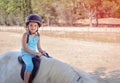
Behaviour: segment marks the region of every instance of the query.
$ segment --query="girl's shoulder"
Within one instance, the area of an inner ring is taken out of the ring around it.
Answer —
[[[29,36],[27,32],[26,32],[24,33],[23,34],[23,38],[22,39],[26,41],[27,44],[29,40]]]
[[[23,34],[23,38],[28,36],[28,33],[26,32],[24,33]]]
[[[28,35],[28,33],[26,32],[24,33],[22,34],[24,35]]]

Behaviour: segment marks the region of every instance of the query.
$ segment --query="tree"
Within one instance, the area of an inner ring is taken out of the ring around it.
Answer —
[[[54,24],[55,23],[56,23],[57,12],[56,11],[54,3],[56,0],[35,0],[37,1],[32,0],[32,2],[33,12],[34,12],[40,15],[41,16],[42,16],[44,24],[47,24],[49,26]]]
[[[3,16],[3,20],[5,25],[7,25],[8,23],[7,23],[7,18],[9,14],[9,12],[7,10],[8,9],[8,3],[10,2],[8,0],[4,0],[4,1],[0,0],[1,3],[0,3],[0,10],[1,12],[0,12],[0,15],[2,15]],[[4,15],[4,16],[3,15]]]
[[[26,16],[32,13],[33,13],[32,5],[31,0],[23,0],[21,1],[23,14],[23,18],[24,20]]]
[[[99,9],[98,9],[100,5],[101,7],[101,0],[83,0],[82,3],[84,9],[90,21],[90,27],[92,27],[93,26],[92,21],[94,16],[96,19],[96,26],[98,26],[98,15]]]
[[[118,12],[120,12],[120,2],[119,4],[117,0],[104,0],[106,1],[102,1],[102,9],[101,7],[102,11],[103,9],[104,17],[119,17],[120,15],[118,15]]]
[[[10,25],[17,24],[16,19],[17,18],[21,16],[19,16],[20,14],[20,9],[21,3],[20,5],[20,0],[16,1],[18,0],[0,0],[1,4],[0,2],[0,12],[1,20],[2,18],[1,24],[8,25]]]
[[[109,17],[113,17],[120,18],[120,0],[0,0],[0,24],[8,25],[19,24],[23,24],[24,21],[26,16],[31,13],[36,13],[40,15],[42,17],[44,24],[48,25],[48,26],[56,24],[57,25],[62,24],[72,26],[77,22],[75,21],[80,20],[85,18],[89,18],[89,24],[92,28],[93,24],[93,19],[97,20],[96,21],[96,26],[98,26],[98,19],[100,18]]]

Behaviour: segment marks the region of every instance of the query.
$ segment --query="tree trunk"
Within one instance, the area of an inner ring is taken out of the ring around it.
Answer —
[[[95,7],[95,15],[96,23],[96,27],[98,27],[98,7]]]
[[[98,16],[96,14],[96,27],[98,27]]]
[[[91,28],[93,26],[92,21],[92,14],[93,13],[89,12],[89,24]]]

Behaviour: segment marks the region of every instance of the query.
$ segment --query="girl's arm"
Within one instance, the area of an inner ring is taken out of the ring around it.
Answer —
[[[38,55],[38,53],[33,51],[28,48],[27,47],[27,35],[28,37],[27,33],[24,33],[22,39],[22,46],[25,51],[29,53],[34,55]]]

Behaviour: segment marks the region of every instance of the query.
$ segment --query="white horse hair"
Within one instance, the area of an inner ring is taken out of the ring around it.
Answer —
[[[40,68],[35,79],[34,78],[34,83],[98,83],[94,81],[89,75],[89,74],[86,73],[82,71],[76,71],[74,68],[67,64],[53,58],[47,58],[43,56],[41,58]],[[20,54],[20,52],[6,52],[8,53],[1,54],[0,57],[0,83],[23,83],[23,81],[20,76],[21,67],[21,63],[20,65],[18,61],[18,57]]]

